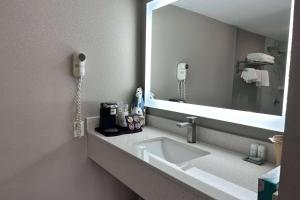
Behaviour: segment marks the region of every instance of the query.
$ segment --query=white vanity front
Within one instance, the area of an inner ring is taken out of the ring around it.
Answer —
[[[136,192],[145,199],[210,199],[231,200],[236,199],[253,200],[257,200],[257,183],[259,177],[275,167],[269,163],[259,166],[243,161],[244,154],[231,151],[215,146],[199,142],[192,144],[187,143],[185,138],[170,132],[165,131],[152,127],[144,127],[144,132],[113,137],[106,137],[96,132],[94,129],[97,125],[98,118],[88,118],[87,124],[88,132],[88,156],[97,163]],[[164,181],[158,179],[160,178],[164,179]]]

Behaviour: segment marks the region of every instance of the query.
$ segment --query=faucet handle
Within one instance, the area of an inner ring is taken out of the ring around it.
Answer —
[[[199,117],[193,116],[188,116],[190,117],[186,117],[190,123],[195,123],[195,120]]]

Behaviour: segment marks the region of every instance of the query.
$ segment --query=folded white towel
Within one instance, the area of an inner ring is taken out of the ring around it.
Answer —
[[[275,62],[275,58],[272,56],[262,53],[251,53],[247,55],[247,59],[253,61],[260,62],[264,62],[274,64]]]
[[[247,58],[247,60],[254,62],[259,62],[273,64],[275,63],[275,60],[265,59],[251,59]]]
[[[247,83],[256,83],[256,86],[259,87],[266,87],[270,86],[269,78],[269,74],[268,71],[264,70],[258,70],[251,68],[245,68],[242,73],[241,76],[242,79]]]
[[[269,74],[268,71],[264,70],[256,70],[256,73],[258,77],[256,82],[256,86],[259,87],[263,87],[261,86],[268,87],[270,86],[269,78]]]
[[[242,73],[241,76],[242,79],[247,83],[252,83],[257,81],[258,77],[256,73],[256,70],[252,68],[245,68]]]
[[[256,58],[260,58],[273,60],[276,59],[272,56],[264,53],[251,53],[249,54],[248,54],[247,58],[251,58],[255,59]]]

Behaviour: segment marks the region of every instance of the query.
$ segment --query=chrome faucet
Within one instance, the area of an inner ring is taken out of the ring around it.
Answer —
[[[180,128],[188,127],[187,128],[187,142],[190,143],[196,143],[196,125],[195,120],[198,118],[193,116],[191,117],[187,117],[188,121],[189,122],[178,122],[176,125]]]

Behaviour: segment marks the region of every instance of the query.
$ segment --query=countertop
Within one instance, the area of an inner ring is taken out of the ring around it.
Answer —
[[[173,133],[150,127],[144,127],[143,132],[113,137],[105,137],[94,130],[95,126],[90,122],[88,121],[87,129],[89,134],[91,134],[104,141],[145,162],[145,164],[150,164],[162,172],[191,187],[206,194],[214,199],[230,200],[234,199],[257,200],[257,183],[259,177],[276,166],[270,163],[259,166],[242,160],[245,156],[245,155],[212,145],[199,142],[195,144],[188,144],[185,138]],[[138,149],[137,144],[143,141],[160,137],[166,137],[209,152],[210,154],[188,162],[189,170],[184,170],[171,163],[151,160],[146,160],[141,156],[140,149]]]

